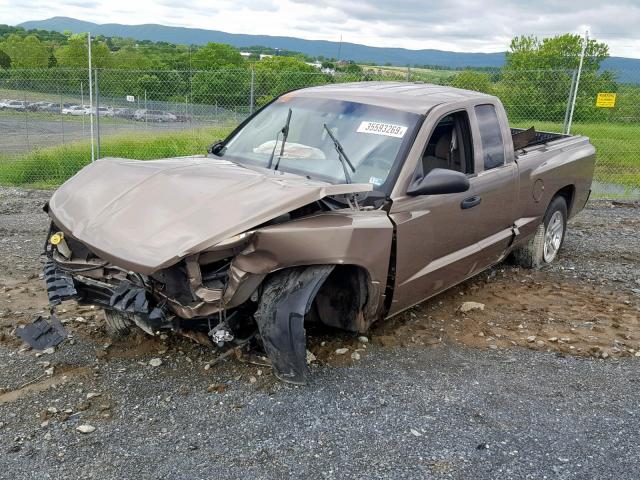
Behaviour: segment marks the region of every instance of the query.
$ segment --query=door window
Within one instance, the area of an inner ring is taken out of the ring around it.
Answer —
[[[422,177],[435,168],[449,169],[458,171],[467,174],[473,173],[473,154],[468,115],[466,111],[460,111],[446,115],[438,122],[431,135],[423,153],[421,165],[422,171]]]

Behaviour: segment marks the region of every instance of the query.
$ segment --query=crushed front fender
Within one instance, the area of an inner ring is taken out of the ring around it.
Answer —
[[[263,345],[270,360],[276,377],[285,382],[296,384],[306,384],[308,373],[306,358],[306,336],[304,326],[304,317],[311,307],[314,298],[324,281],[335,267],[331,265],[290,268],[277,272],[268,279],[263,289],[258,309],[255,314],[255,318]]]

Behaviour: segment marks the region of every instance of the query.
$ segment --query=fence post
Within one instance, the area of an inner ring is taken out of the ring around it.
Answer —
[[[101,138],[100,133],[99,98],[99,78],[98,73],[99,69],[95,69],[94,73],[95,83],[95,87],[96,105],[95,109],[96,117],[96,132],[97,136],[96,151],[96,158],[99,159],[101,155],[100,152],[100,148]]]
[[[251,74],[250,95],[250,106],[249,113],[252,114],[254,109],[255,84],[255,72],[253,68],[251,68]]]
[[[407,65],[406,81],[409,82],[411,81],[411,69],[410,65]]]
[[[144,93],[144,106],[145,112],[144,116],[145,124],[145,129],[147,129],[147,92],[145,88]]]
[[[28,125],[28,112],[27,103],[26,90],[23,97],[24,98],[24,102],[25,122],[25,130],[26,138],[27,150],[30,150],[29,134]]]
[[[572,75],[572,79],[569,92],[563,125],[563,133],[567,133],[568,120],[572,102],[575,84],[577,76],[577,71],[578,70],[574,69]]]
[[[575,85],[573,97],[568,121],[567,126],[566,134],[570,134],[570,132],[575,106],[576,101],[579,88],[579,83],[583,65],[584,58],[588,42],[588,30],[585,32],[578,70]]]
[[[91,36],[89,31],[87,35],[88,43],[88,69],[89,91],[89,100],[90,108],[89,112],[90,116],[90,132],[91,154],[91,161],[94,162],[95,160],[94,145],[93,118],[93,114],[92,110],[93,106],[93,91],[92,84],[93,82],[91,56]]]
[[[81,80],[80,84],[81,102],[81,106],[85,107],[84,106],[84,96],[83,87],[83,83]],[[82,132],[84,138],[85,132],[85,118],[83,114],[82,119]],[[61,97],[61,110],[62,108],[62,95]]]
[[[185,103],[184,101],[185,111],[184,109],[185,120],[183,130],[184,130],[187,128],[186,123],[188,119],[190,124],[190,118],[188,112],[188,95],[185,95]]]
[[[61,130],[62,136],[62,141],[63,145],[65,144],[64,125],[64,116],[62,112],[63,106],[63,102],[62,93],[59,87],[58,88],[58,89],[60,100],[59,104],[60,106]],[[84,116],[83,118],[83,137],[84,135]]]

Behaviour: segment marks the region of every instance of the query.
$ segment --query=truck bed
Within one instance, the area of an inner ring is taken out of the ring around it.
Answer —
[[[558,133],[548,132],[537,132],[533,126],[528,129],[510,128],[515,152],[532,146],[543,144],[562,138],[570,137],[571,136]]]

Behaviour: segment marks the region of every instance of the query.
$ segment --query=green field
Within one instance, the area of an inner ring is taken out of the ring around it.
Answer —
[[[48,93],[28,90],[14,89],[0,88],[0,99],[7,99],[31,102],[41,101],[45,101],[53,103],[80,103],[81,99],[84,98],[84,103],[88,104],[89,98],[87,82],[84,83],[85,91],[83,97],[80,94],[80,86],[78,86],[77,93],[67,94]]]
[[[434,69],[411,67],[410,73],[412,81],[419,81],[439,83],[444,80],[448,79],[453,75],[460,72],[454,70]],[[397,76],[403,79],[406,78],[407,71],[407,67],[387,66],[377,66],[361,65],[364,72],[387,74],[390,76]]]
[[[640,134],[638,126],[633,124],[589,123],[575,123],[572,129],[573,134],[587,135],[596,148],[597,158],[595,178],[601,182],[620,185],[629,190],[640,188]],[[90,148],[87,141],[43,148],[18,156],[0,156],[0,185],[29,186],[48,188],[58,185],[71,176],[90,161]],[[206,147],[215,140],[224,137],[234,125],[228,125],[223,127],[198,129],[167,133],[151,132],[130,133],[105,137],[101,143],[101,156],[118,156],[139,159],[151,159],[203,153]],[[515,127],[528,127],[534,125],[539,131],[560,131],[562,127],[559,123],[528,121],[515,122]]]
[[[596,149],[597,160],[596,164],[595,179],[602,182],[616,184],[629,188],[640,189],[640,127],[636,124],[604,123],[574,123],[571,129],[571,134],[587,136]],[[558,132],[562,130],[562,125],[558,123],[533,121],[515,122],[514,127],[526,128],[533,125],[538,131],[553,131]]]
[[[62,183],[90,162],[90,144],[84,141],[35,150],[26,154],[12,157],[0,156],[0,185],[23,186],[38,188],[52,188]],[[206,147],[218,139],[224,138],[230,131],[232,127],[219,127],[168,133],[141,133],[117,135],[104,138],[101,143],[101,156],[132,158],[144,160],[206,153]]]

